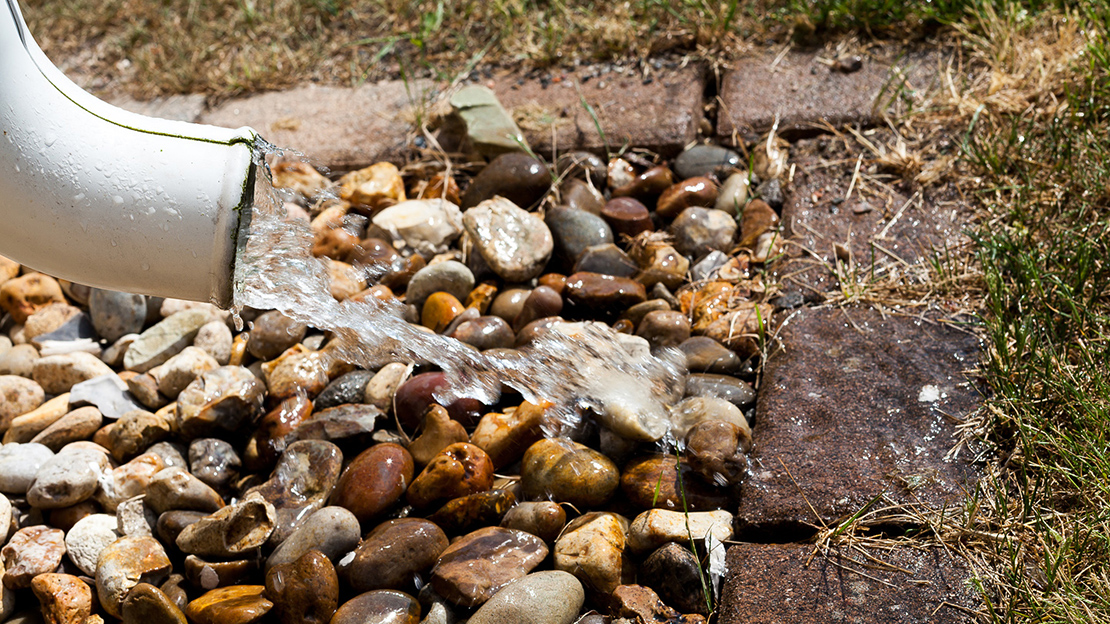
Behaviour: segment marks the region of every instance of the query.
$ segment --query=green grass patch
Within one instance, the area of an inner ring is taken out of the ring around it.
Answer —
[[[987,375],[993,391],[985,437],[996,449],[1000,470],[983,485],[981,511],[989,508],[983,527],[1002,538],[988,540],[983,548],[991,572],[984,572],[980,582],[991,622],[1110,622],[1110,186],[1110,40],[1110,11],[1104,3],[1089,3],[1070,17],[1086,21],[1087,47],[1069,80],[1053,93],[1056,105],[1043,98],[1021,114],[979,116],[967,146],[967,156],[982,176],[983,198],[993,218],[975,236],[988,291],[984,317],[988,331]]]

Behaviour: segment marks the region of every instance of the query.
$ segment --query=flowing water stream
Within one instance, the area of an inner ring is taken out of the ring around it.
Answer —
[[[268,147],[255,156],[259,167],[249,232],[236,260],[235,307],[278,310],[302,323],[333,333],[333,353],[350,363],[371,370],[391,361],[430,363],[447,373],[451,388],[438,397],[445,405],[456,398],[473,397],[489,405],[496,403],[504,385],[513,388],[533,403],[546,399],[556,405],[551,411],[558,425],[573,426],[585,411],[590,409],[607,428],[624,437],[639,440],[670,439],[668,406],[683,397],[685,363],[678,350],[653,354],[643,339],[621,334],[602,323],[566,323],[542,334],[529,349],[480,352],[450,337],[429,333],[401,319],[397,303],[391,305],[370,296],[362,301],[338,301],[330,295],[327,264],[309,253],[314,237],[307,223],[288,220],[279,192],[271,186],[266,161],[277,153]],[[558,426],[547,432],[556,435]]]

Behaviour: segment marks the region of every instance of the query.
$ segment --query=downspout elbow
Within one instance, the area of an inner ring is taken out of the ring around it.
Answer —
[[[254,186],[256,133],[248,127],[235,130],[143,117],[109,105],[81,90],[52,65],[30,37],[15,0],[6,0],[9,16],[0,4],[0,224],[0,253],[29,267],[67,280],[108,289],[216,303],[222,307],[231,306],[237,242],[249,223]]]

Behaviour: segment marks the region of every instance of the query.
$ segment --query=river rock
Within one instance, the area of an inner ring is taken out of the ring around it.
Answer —
[[[531,290],[523,288],[507,288],[498,293],[491,303],[488,310],[488,314],[500,317],[509,322],[512,322],[519,315],[523,308],[525,302],[531,294]]]
[[[579,179],[574,178],[563,181],[560,187],[561,205],[573,210],[579,210],[595,214],[599,214],[605,203],[605,197],[596,186]]]
[[[546,213],[544,221],[550,230],[556,252],[569,266],[574,264],[585,250],[592,246],[609,244],[613,243],[613,234],[608,224],[600,216],[583,211],[563,208],[553,208]]]
[[[336,571],[330,560],[319,551],[311,550],[292,562],[276,565],[266,573],[264,596],[274,603],[274,609],[281,624],[328,624],[335,612],[338,605],[339,586]]]
[[[421,473],[413,480],[407,491],[407,501],[416,507],[422,508],[454,498],[488,490],[493,486],[494,468],[488,455],[480,448],[468,443],[456,443],[445,448],[431,460]]]
[[[255,577],[260,567],[260,560],[253,556],[243,559],[212,559],[206,560],[191,554],[185,558],[183,571],[186,578],[192,585],[201,589],[207,590],[234,585],[240,585]]]
[[[721,185],[718,196],[714,206],[717,210],[721,210],[733,216],[741,214],[748,199],[750,188],[750,174],[742,171],[731,174]]]
[[[40,604],[45,624],[85,624],[92,611],[92,592],[89,586],[75,575],[47,573],[39,575],[32,580],[31,587]]]
[[[734,217],[725,212],[710,208],[691,207],[680,213],[671,225],[670,230],[674,236],[674,247],[681,253],[691,258],[698,258],[712,251],[727,252],[732,246],[738,228]]]
[[[64,533],[60,530],[43,525],[35,525],[22,528],[15,532],[7,543],[0,551],[4,572],[2,582],[7,589],[24,589],[30,587],[32,579],[38,575],[54,571],[60,563],[65,552]]]
[[[698,557],[688,549],[675,542],[670,542],[656,550],[644,560],[639,569],[637,579],[642,584],[655,590],[665,602],[683,613],[697,613],[708,616],[710,598],[706,596],[707,586],[702,584],[703,580],[702,572]]]
[[[714,339],[703,336],[693,336],[679,345],[678,348],[685,354],[687,367],[691,372],[700,372],[725,375],[738,373],[742,370],[743,362],[735,352],[723,346]],[[754,390],[751,398],[754,400]]]
[[[734,151],[724,147],[714,145],[698,144],[690,147],[682,152],[675,160],[673,165],[676,173],[683,179],[708,175],[722,168],[734,168],[742,164],[740,155]]]
[[[391,409],[395,393],[401,384],[407,379],[410,372],[409,367],[401,363],[394,362],[386,365],[377,371],[367,384],[364,390],[364,402],[371,404],[383,410]]]
[[[353,589],[362,592],[378,589],[403,589],[414,586],[413,581],[432,568],[440,555],[448,547],[448,540],[443,530],[433,522],[417,518],[402,518],[387,521],[374,528],[359,545],[345,571],[347,580]]]
[[[24,495],[34,481],[36,474],[43,465],[54,456],[53,451],[43,445],[35,443],[16,444],[11,443],[0,446],[0,491],[11,494]]]
[[[211,513],[224,506],[224,502],[217,492],[184,469],[176,467],[164,469],[152,476],[146,489],[146,503],[159,514],[172,510],[193,510]]]
[[[577,178],[587,180],[599,188],[603,188],[607,177],[607,164],[600,158],[591,152],[581,151],[573,151],[558,155],[555,164],[556,171],[559,176],[570,178]]]
[[[122,535],[137,535],[146,536],[153,535],[155,527],[157,523],[158,515],[144,504],[145,496],[136,496],[117,505],[115,518],[117,522],[116,532]]]
[[[654,230],[654,226],[648,209],[642,202],[630,197],[614,197],[602,208],[600,215],[610,227],[615,238],[623,236],[634,237],[643,232]]]
[[[546,411],[552,404],[545,401],[539,405],[527,402],[505,413],[491,412],[482,417],[470,438],[471,443],[487,452],[494,466],[498,469],[518,461],[527,449],[543,437],[542,425],[544,424]]]
[[[66,353],[68,354],[44,356],[35,361],[32,373],[33,378],[48,394],[61,394],[69,391],[76,384],[104,375],[114,375],[112,369],[98,358],[90,353],[82,352]]]
[[[205,437],[209,435],[236,431],[243,423],[258,414],[262,408],[265,390],[261,382],[248,370],[240,366],[225,366],[203,373],[178,395],[177,408],[178,428],[186,438]]]
[[[511,201],[504,198],[492,198],[484,201],[463,213],[463,225],[481,257],[493,272],[508,282],[523,282],[538,276],[543,270],[553,250],[552,234],[547,225],[536,215],[523,210]]]
[[[0,544],[6,543],[9,532],[12,527],[13,513],[13,508],[8,498],[4,495],[0,493]]]
[[[129,392],[141,405],[153,410],[157,410],[168,404],[171,401],[161,393],[158,388],[158,383],[154,375],[149,372],[142,374],[129,376],[125,383]]]
[[[579,580],[567,572],[554,570],[532,573],[507,585],[490,599],[468,620],[468,624],[498,624],[509,622],[520,624],[570,624],[576,621],[585,599],[585,593]]]
[[[233,341],[232,333],[224,321],[211,321],[200,327],[192,345],[209,354],[220,366],[227,365],[230,359]]]
[[[124,356],[124,365],[125,369],[143,373],[165,362],[191,344],[199,329],[211,320],[211,313],[207,310],[194,308],[181,311],[169,316],[143,332],[129,347]]]
[[[681,465],[682,477],[679,477],[677,458],[667,455],[654,455],[634,459],[625,466],[621,476],[621,488],[629,502],[642,509],[656,508],[678,510],[685,508],[691,511],[708,511],[728,507],[731,503],[727,490],[706,484],[684,461]]]
[[[44,463],[38,470],[34,481],[27,491],[27,502],[34,507],[40,509],[53,509],[71,506],[89,498],[93,495],[102,476],[110,470],[110,462],[104,453],[88,449],[71,449],[67,448]]]
[[[507,511],[501,520],[500,526],[523,531],[539,537],[549,544],[553,544],[566,524],[566,513],[562,506],[550,501],[538,501],[536,502],[521,502]]]
[[[290,563],[311,550],[319,551],[334,561],[353,550],[359,544],[361,532],[357,518],[346,508],[335,506],[329,506],[307,515],[307,519],[285,539],[280,544],[267,559],[266,564],[267,569],[277,565]]]
[[[666,622],[670,624],[703,624],[707,621],[700,614],[681,614],[663,602],[652,589],[641,585],[627,584],[616,587],[611,597],[611,612],[625,621],[640,622]]]
[[[732,538],[733,515],[725,510],[686,513],[662,509],[651,509],[640,514],[633,520],[628,529],[628,545],[635,553],[645,553],[660,547],[669,542],[688,543],[691,539],[703,540],[711,534],[718,543]]]
[[[668,167],[660,165],[648,169],[636,176],[627,184],[613,190],[612,197],[635,197],[646,201],[657,196],[672,185],[674,181],[674,174]]]
[[[202,438],[191,441],[188,451],[188,456],[190,472],[200,480],[217,491],[226,487],[238,475],[241,461],[233,446],[226,441],[214,438]]]
[[[301,440],[341,441],[348,439],[364,439],[377,429],[377,422],[385,417],[385,413],[374,405],[358,404],[345,404],[317,412],[299,423],[293,433],[287,436],[286,442]]]
[[[364,370],[354,370],[341,376],[330,382],[313,401],[313,408],[316,412],[346,404],[363,402],[367,383],[373,378],[374,373]]]
[[[686,434],[684,456],[686,463],[709,483],[721,486],[738,483],[742,479],[749,467],[747,454],[751,446],[751,438],[750,429],[740,427],[732,422],[712,420],[701,422],[693,426]]]
[[[113,456],[119,461],[124,461],[147,449],[152,445],[171,437],[173,430],[172,413],[166,413],[166,409],[155,413],[140,409],[123,414],[116,422],[108,434],[109,446]]]
[[[156,522],[155,533],[163,542],[173,544],[183,531],[189,526],[208,516],[207,512],[195,511],[174,510],[160,514]]]
[[[246,496],[257,495],[272,505],[275,515],[271,545],[279,544],[306,521],[313,512],[322,508],[335,489],[340,478],[343,459],[342,453],[336,445],[323,440],[303,440],[292,443],[282,455],[270,479],[261,485],[247,491]]]
[[[423,416],[430,405],[437,403],[436,394],[452,389],[445,373],[441,371],[417,374],[399,386],[394,396],[394,412],[404,430],[412,431],[419,427]],[[475,398],[462,397],[444,406],[452,418],[467,427],[474,426],[489,407]]]
[[[460,324],[447,335],[475,347],[481,351],[500,348],[510,348],[514,345],[515,336],[508,322],[498,316],[480,316],[475,319],[466,321]]]
[[[127,412],[144,407],[129,392],[129,386],[118,374],[104,375],[76,384],[71,388],[70,395],[71,406],[76,407],[88,404],[96,407],[105,418],[117,419]]]
[[[245,500],[224,507],[184,529],[175,540],[177,547],[183,552],[200,556],[219,557],[231,557],[248,552],[263,545],[273,530],[275,522],[275,513],[272,505],[262,499],[249,497]]]
[[[92,323],[100,337],[109,342],[114,342],[126,334],[138,333],[142,331],[145,321],[147,309],[146,298],[142,295],[93,288],[90,293],[88,305]]]
[[[266,587],[259,585],[244,585],[214,589],[187,604],[184,611],[189,620],[198,624],[251,624],[259,621],[273,608],[273,603],[263,596]]]
[[[523,577],[547,557],[548,549],[538,537],[519,531],[497,527],[486,527],[461,537],[447,548],[440,556],[432,572],[431,584],[437,593],[456,604],[467,607],[477,606],[487,601],[502,588],[515,580]]]
[[[444,292],[436,292],[426,298],[422,308],[421,319],[421,324],[435,333],[443,333],[459,315],[463,312],[464,308],[461,302],[451,294]]]
[[[415,305],[419,308],[430,294],[437,292],[445,292],[460,300],[465,300],[467,296],[474,286],[475,280],[473,273],[467,266],[458,261],[451,260],[428,265],[415,273],[409,283],[405,293],[407,302]]]
[[[404,201],[381,211],[372,218],[372,223],[389,234],[395,247],[410,249],[427,257],[447,251],[449,246],[462,232],[462,214],[457,205],[442,199],[421,199]]]
[[[43,402],[45,398],[44,388],[36,381],[15,375],[0,375],[0,430],[6,430],[15,418],[38,408]]]
[[[603,594],[611,593],[617,586],[632,579],[634,574],[634,565],[626,553],[626,536],[629,525],[627,518],[611,512],[589,512],[577,518],[567,525],[554,547],[554,568],[573,574],[588,587]]]
[[[190,345],[156,368],[154,376],[157,381],[160,392],[171,400],[176,399],[181,392],[201,374],[219,367],[218,362],[204,350]]]
[[[476,175],[462,196],[462,208],[467,211],[499,195],[518,206],[529,207],[543,197],[550,187],[552,180],[550,173],[544,164],[532,156],[519,152],[511,152],[496,157]]]
[[[606,456],[584,445],[562,438],[550,438],[539,441],[532,445],[524,455],[521,465],[521,486],[525,497],[533,499],[539,498],[568,503],[580,509],[588,509],[603,506],[618,489],[620,476],[617,466]]]
[[[125,464],[114,469],[107,474],[95,496],[97,501],[108,511],[115,511],[121,502],[145,494],[152,477],[165,468],[165,463],[160,456],[149,452],[140,455]]]
[[[123,624],[187,624],[186,617],[177,604],[165,593],[157,587],[148,583],[139,583],[128,592],[121,606]]]
[[[34,363],[40,356],[38,349],[30,344],[16,344],[6,352],[0,355],[0,375],[15,375],[30,379],[32,376]]]
[[[49,276],[39,273],[29,273],[4,281],[0,287],[0,309],[9,313],[16,324],[23,324],[31,314],[52,303],[65,303],[64,295],[57,280]]]
[[[589,272],[628,278],[634,276],[639,270],[637,264],[619,247],[611,243],[606,243],[587,247],[583,249],[573,266],[572,273]]]
[[[42,431],[69,413],[69,393],[64,393],[45,402],[37,407],[18,416],[10,421],[10,425],[3,437],[3,443],[22,443],[29,442]]]
[[[733,404],[723,399],[712,397],[690,397],[683,400],[671,408],[672,431],[676,438],[684,438],[689,430],[696,424],[707,421],[725,421],[733,424],[740,428],[749,440],[752,435],[746,418],[741,410]]]
[[[653,348],[660,347],[676,347],[690,337],[690,323],[688,317],[680,311],[674,310],[659,310],[646,313],[636,330],[636,334],[648,341]]]
[[[271,310],[258,316],[252,323],[247,344],[247,350],[254,356],[262,360],[269,360],[279,355],[302,340],[307,330],[307,326],[277,310]]]
[[[663,219],[672,219],[691,206],[702,207],[714,206],[718,196],[718,187],[713,181],[706,177],[698,176],[677,183],[663,192],[658,198],[656,206],[656,214]]]
[[[423,418],[422,430],[419,436],[413,440],[408,449],[416,464],[422,466],[426,465],[440,452],[452,444],[470,441],[465,429],[460,423],[451,419],[446,409],[438,405],[433,404],[428,409]]]
[[[392,590],[377,590],[361,594],[343,604],[336,612],[329,624],[417,624],[420,620],[421,610],[420,603],[413,597],[405,593]]]
[[[725,400],[741,409],[746,409],[754,404],[756,397],[755,391],[750,384],[734,377],[725,375],[707,374],[692,374],[687,377],[686,392],[687,397],[712,397]]]
[[[339,194],[342,199],[372,212],[405,200],[406,196],[402,177],[397,167],[390,162],[379,162],[349,173],[339,180]]]
[[[508,489],[495,489],[451,499],[427,518],[441,527],[449,534],[456,535],[469,532],[484,526],[497,525],[505,513],[516,504],[516,495]]]
[[[260,365],[269,393],[269,397],[271,401],[284,399],[299,393],[314,397],[326,387],[329,381],[328,361],[321,352],[312,350],[302,344],[297,344],[276,358]]]
[[[396,444],[386,443],[373,446],[356,456],[343,472],[336,486],[331,503],[348,509],[363,523],[371,522],[400,499],[412,481],[414,470],[413,459],[406,449]]]

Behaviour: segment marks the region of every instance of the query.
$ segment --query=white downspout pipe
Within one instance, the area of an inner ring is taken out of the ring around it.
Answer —
[[[16,0],[0,0],[0,254],[37,270],[78,283],[107,289],[217,303],[228,308],[232,298],[232,279],[238,235],[249,224],[254,178],[253,150],[259,137],[249,127],[235,130],[145,117],[111,106],[80,89],[55,68],[30,37]]]

